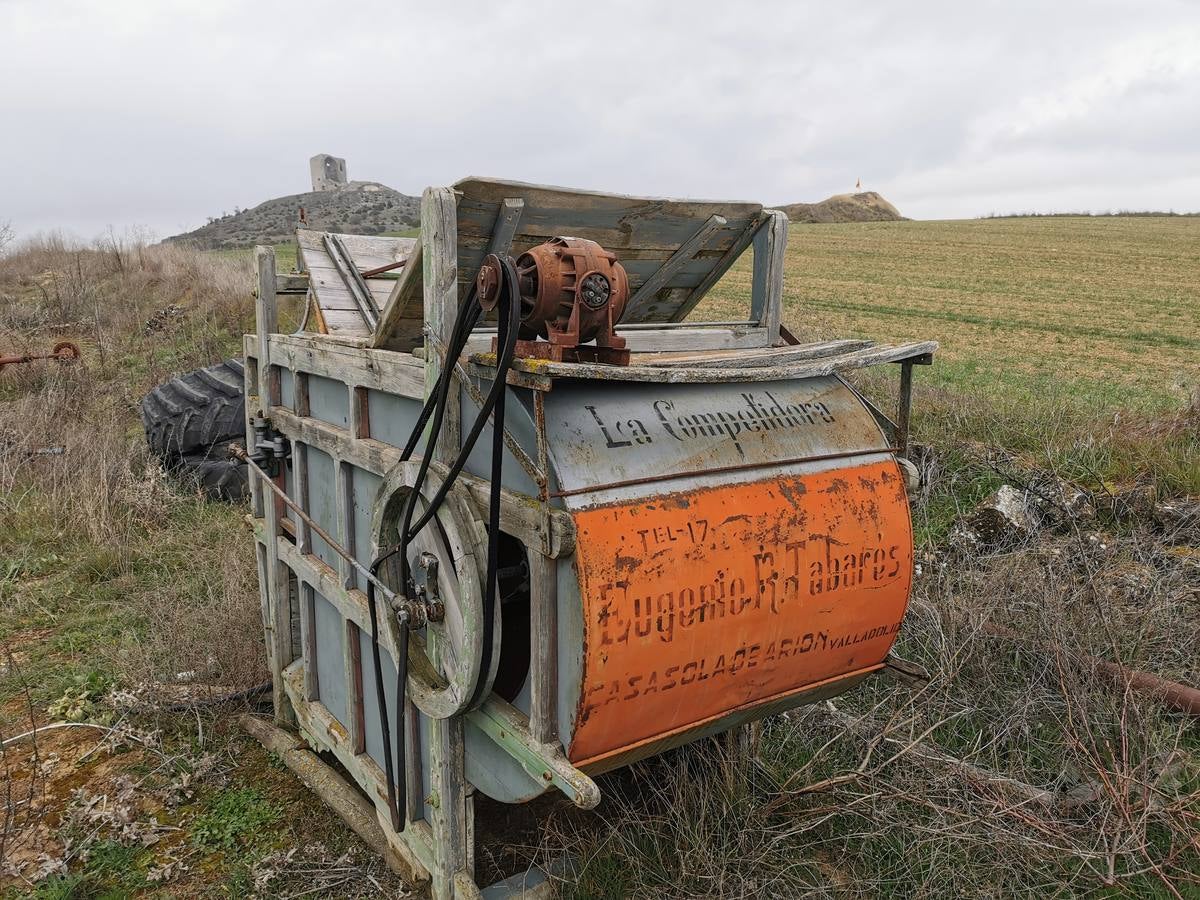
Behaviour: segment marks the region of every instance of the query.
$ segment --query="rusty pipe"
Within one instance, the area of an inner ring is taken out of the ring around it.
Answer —
[[[0,356],[0,370],[9,365],[25,364],[35,361],[47,359],[54,359],[64,363],[76,360],[82,355],[78,345],[66,341],[55,344],[49,353],[28,353],[24,354]]]
[[[1159,699],[1166,707],[1194,716],[1200,716],[1200,689],[1166,679],[1148,672],[1137,670],[1087,654],[1082,654],[1081,658],[1118,686],[1128,685],[1139,693]],[[1053,645],[1024,636],[1003,627],[987,624],[983,627],[987,633],[1018,642],[1031,644],[1046,652],[1056,652]]]

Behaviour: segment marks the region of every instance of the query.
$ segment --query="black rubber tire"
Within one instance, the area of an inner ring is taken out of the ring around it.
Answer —
[[[153,453],[169,465],[191,454],[202,453],[218,443],[245,436],[244,412],[245,404],[243,362],[237,358],[230,360],[181,375],[154,388],[142,401],[142,416],[148,445]]]
[[[209,499],[236,502],[244,501],[249,497],[247,466],[229,454],[230,445],[239,441],[226,441],[200,452],[184,455],[171,468],[172,473],[184,483],[197,488]]]

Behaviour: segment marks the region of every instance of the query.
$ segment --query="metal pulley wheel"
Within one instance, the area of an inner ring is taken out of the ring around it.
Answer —
[[[380,603],[380,619],[398,647],[400,640],[408,640],[408,695],[422,712],[435,719],[448,718],[469,709],[473,697],[487,697],[496,674],[500,644],[500,610],[497,604],[491,631],[493,644],[488,671],[483,671],[483,598],[487,560],[487,531],[484,519],[466,488],[458,482],[451,486],[433,520],[412,538],[407,555],[412,573],[433,612],[428,621],[411,630],[401,627],[394,612],[385,601]],[[397,464],[384,479],[377,494],[372,525],[373,557],[396,545],[405,504],[415,482],[419,463],[410,461]],[[441,473],[435,463],[426,478],[416,506],[416,517],[420,517],[442,484]],[[382,568],[379,578],[398,594],[404,593],[399,580],[399,565]]]

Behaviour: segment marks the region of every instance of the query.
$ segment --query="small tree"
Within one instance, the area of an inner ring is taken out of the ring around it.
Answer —
[[[10,222],[0,222],[0,255],[2,255],[7,247],[15,238],[15,232]]]

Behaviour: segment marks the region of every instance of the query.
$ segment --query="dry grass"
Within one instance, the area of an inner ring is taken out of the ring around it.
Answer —
[[[1200,604],[1200,555],[1179,555],[1172,548],[1200,543],[1199,521],[1189,532],[1135,529],[1118,539],[1069,524],[1052,537],[978,558],[949,550],[926,553],[897,653],[926,666],[932,680],[916,689],[881,678],[836,701],[767,721],[755,752],[731,752],[719,745],[700,745],[636,767],[633,779],[609,779],[601,826],[552,823],[543,852],[568,848],[580,862],[564,894],[581,897],[669,896],[1026,897],[1103,895],[1187,897],[1200,890],[1200,738],[1193,720],[1113,681],[1089,661],[1097,656],[1196,684],[1200,677],[1200,640],[1194,627]]]
[[[692,747],[605,779],[600,815],[552,821],[540,853],[572,848],[580,866],[563,893],[576,896],[1195,896],[1200,890],[1200,740],[1193,722],[1141,695],[1117,688],[1088,661],[1096,657],[1199,683],[1200,534],[1158,526],[1145,513],[1156,499],[1200,493],[1200,404],[1196,400],[1196,260],[1192,220],[1052,220],[797,227],[788,253],[789,321],[804,335],[939,339],[942,359],[918,375],[916,438],[929,445],[927,489],[915,507],[922,571],[897,651],[925,665],[934,677],[919,691],[881,679],[843,699],[766,722],[756,750]],[[250,317],[248,258],[111,240],[86,248],[51,238],[0,257],[0,350],[40,350],[63,338],[84,346],[82,366],[26,366],[0,374],[0,636],[0,731],[8,735],[46,717],[46,707],[67,692],[166,680],[185,670],[236,687],[263,678],[256,582],[240,509],[203,502],[166,481],[144,451],[136,402],[166,376],[233,355]],[[1068,522],[1028,545],[965,555],[949,536],[959,516],[1002,482],[1031,478],[1038,467],[1085,484],[1103,511],[1095,522]],[[235,858],[210,859],[208,881],[173,882],[177,892],[252,891],[261,865],[304,868],[257,843]],[[249,786],[286,783],[267,766],[222,757],[221,776],[176,821],[185,830],[240,777],[248,822],[262,817]],[[214,714],[189,722],[152,720],[168,733],[161,757],[197,765],[185,745],[205,746],[224,721]],[[280,824],[264,830],[266,840],[304,843],[330,818],[300,791]],[[720,318],[732,288],[749,289],[742,266],[728,277],[708,310]],[[71,869],[97,888],[125,883],[78,859]],[[891,389],[877,374],[860,380],[881,398]],[[1030,637],[1015,642],[993,626]]]

